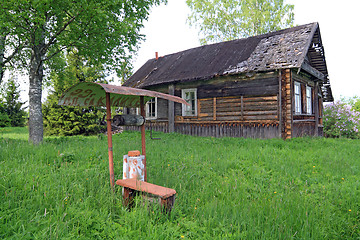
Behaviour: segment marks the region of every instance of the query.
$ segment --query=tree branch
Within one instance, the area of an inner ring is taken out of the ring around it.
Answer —
[[[46,44],[45,45],[43,49],[42,50],[42,51],[46,51],[50,46],[56,42],[56,39],[67,27],[68,26],[77,18],[75,17],[78,17],[83,10],[79,11],[79,13],[70,18],[63,26],[62,28],[61,28],[50,38],[48,43]]]

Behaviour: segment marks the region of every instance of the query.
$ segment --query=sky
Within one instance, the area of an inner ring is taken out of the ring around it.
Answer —
[[[284,0],[290,4],[294,4],[295,21],[295,25],[300,25],[315,22],[319,23],[331,85],[334,98],[338,100],[342,97],[360,96],[360,75],[357,71],[359,67],[360,49],[357,45],[360,34],[357,26],[360,22],[360,15],[358,11],[360,4],[360,0],[344,0],[340,1],[320,0]],[[142,32],[146,37],[146,40],[140,44],[140,48],[134,62],[134,70],[139,69],[147,60],[155,57],[155,51],[161,56],[200,46],[197,29],[190,27],[186,21],[190,11],[185,2],[187,0],[168,0],[168,5],[163,4],[152,9],[148,20],[144,25]],[[23,101],[28,101],[27,81],[21,85],[22,91],[21,97]],[[46,95],[46,91],[44,91],[44,98]]]
[[[325,51],[325,56],[330,79],[331,86],[334,98],[338,100],[342,97],[351,97],[356,95],[360,96],[360,75],[357,71],[359,67],[358,64],[360,57],[360,49],[357,45],[360,34],[359,26],[360,18],[359,10],[360,4],[360,0],[344,0],[340,1],[320,0],[286,0],[286,3],[294,4],[295,24],[300,25],[315,22],[319,23],[322,40]],[[155,57],[155,51],[161,56],[200,46],[198,38],[198,33],[197,29],[189,27],[186,20],[190,12],[184,0],[168,0],[168,4],[158,6],[152,9],[150,16],[143,29],[142,33],[146,35],[146,40],[141,44],[134,65],[135,71],[143,65],[147,60]]]

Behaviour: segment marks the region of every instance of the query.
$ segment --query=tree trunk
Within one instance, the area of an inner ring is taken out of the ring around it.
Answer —
[[[4,61],[5,47],[5,42],[6,36],[0,36],[0,85],[1,85],[3,77],[4,71],[4,67],[3,63]]]
[[[30,85],[29,86],[29,142],[34,144],[38,144],[42,142],[43,138],[43,124],[42,105],[41,101],[42,95],[43,66],[42,59],[42,43],[33,47],[32,50],[30,62],[29,81]]]

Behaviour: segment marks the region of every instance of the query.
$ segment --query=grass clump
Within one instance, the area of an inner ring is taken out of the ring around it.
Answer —
[[[107,143],[105,136],[46,137],[42,145],[34,146],[27,143],[26,129],[4,128],[0,136],[0,216],[0,239],[16,239],[51,238],[70,239],[75,238],[90,239],[355,239],[360,237],[359,173],[360,169],[359,153],[359,140],[344,139],[300,138],[284,141],[279,139],[263,140],[256,139],[196,137],[174,134],[154,133],[162,140],[152,140],[147,136],[147,164],[149,182],[176,189],[177,193],[174,209],[169,217],[157,209],[146,208],[139,204],[131,211],[124,209],[121,203],[121,189],[117,188],[113,195],[109,185]],[[116,178],[122,177],[122,156],[130,150],[141,149],[140,134],[136,132],[125,132],[113,137]]]

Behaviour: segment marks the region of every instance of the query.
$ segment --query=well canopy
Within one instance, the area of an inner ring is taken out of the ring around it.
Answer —
[[[59,100],[59,105],[72,106],[81,106],[86,107],[93,106],[98,107],[102,106],[106,106],[106,93],[110,93],[110,106],[117,107],[140,107],[140,96],[144,96],[144,103],[156,97],[184,104],[189,105],[184,99],[174,96],[158,92],[147,90],[113,85],[98,83],[82,82],[75,85],[70,88],[63,94]]]

